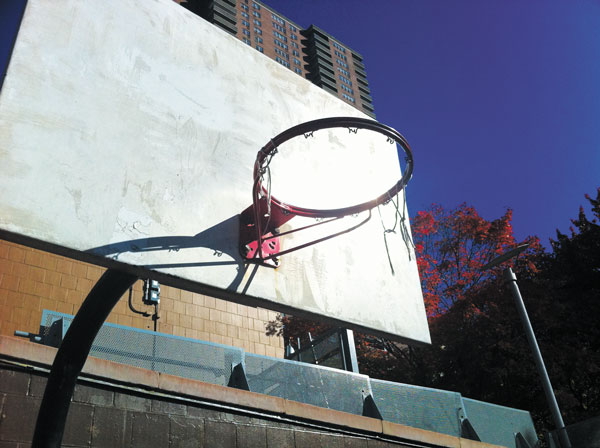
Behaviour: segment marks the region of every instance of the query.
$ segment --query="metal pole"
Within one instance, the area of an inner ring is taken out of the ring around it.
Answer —
[[[109,269],[103,275],[89,293],[73,320],[57,353],[50,372],[37,420],[32,444],[32,448],[60,448],[67,416],[71,399],[77,378],[83,367],[95,338],[105,320],[114,306],[131,285],[137,280],[137,276],[119,271]]]
[[[528,316],[517,282],[516,276],[510,267],[504,270],[504,274],[505,280],[509,283],[516,305],[521,320],[523,325],[528,342],[533,353],[535,363],[542,382],[543,389],[549,406],[554,423],[558,431],[560,442],[562,448],[571,448],[571,446],[565,427],[553,390],[543,359]]]
[[[345,361],[345,366],[346,370],[357,373],[359,373],[359,370],[355,345],[355,339],[354,341],[353,331],[348,329],[341,329],[342,343],[342,350]]]

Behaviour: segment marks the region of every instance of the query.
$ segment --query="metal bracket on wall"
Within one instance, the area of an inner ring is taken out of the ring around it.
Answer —
[[[250,390],[245,372],[242,363],[238,363],[236,364],[232,364],[231,369],[231,375],[228,383],[228,387],[232,387],[235,388],[249,391]]]
[[[515,433],[515,447],[518,448],[532,448],[532,447],[523,436],[520,432],[516,432],[518,433]]]
[[[383,420],[383,418],[373,398],[372,394],[368,393],[363,395],[363,409],[362,416],[364,416],[378,419]]]
[[[468,419],[469,418],[465,418],[461,419],[461,438],[464,438],[476,441],[481,441],[481,440],[474,428]]]

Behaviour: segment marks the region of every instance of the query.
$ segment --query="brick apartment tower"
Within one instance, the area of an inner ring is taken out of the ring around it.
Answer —
[[[373,105],[362,56],[323,30],[313,25],[305,29],[278,13],[260,1],[246,0],[193,0],[187,1],[175,0],[183,6],[233,35],[262,53],[375,119]]]

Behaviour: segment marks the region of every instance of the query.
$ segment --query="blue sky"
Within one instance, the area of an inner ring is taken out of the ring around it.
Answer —
[[[566,233],[580,205],[587,205],[583,194],[593,194],[600,183],[600,3],[592,0],[551,1],[547,0],[380,0],[369,2],[362,0],[264,0],[267,4],[303,27],[314,23],[363,55],[378,120],[395,128],[407,138],[415,153],[415,173],[408,189],[408,204],[412,215],[436,202],[450,208],[467,201],[487,219],[498,218],[509,207],[514,210],[513,225],[518,239],[537,234],[546,246],[557,228]],[[16,26],[13,12],[21,1],[0,2],[0,63],[6,59],[11,25]]]
[[[546,246],[557,228],[566,233],[581,204],[588,206],[583,194],[593,194],[600,185],[600,2],[588,0],[561,1],[521,0],[381,0],[369,2],[362,0],[264,0],[267,4],[304,27],[314,23],[363,55],[378,120],[395,128],[407,138],[415,153],[415,173],[408,189],[408,205],[412,214],[435,202],[451,208],[463,202],[473,205],[485,219],[496,219],[509,207],[514,210],[513,225],[517,239],[537,234]]]

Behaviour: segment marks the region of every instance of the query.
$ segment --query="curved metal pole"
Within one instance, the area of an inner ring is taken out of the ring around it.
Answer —
[[[37,419],[32,445],[33,448],[60,448],[71,399],[77,378],[83,367],[95,338],[110,312],[120,298],[139,277],[116,270],[108,269],[97,282],[88,295],[73,320],[55,357],[50,373]]]

